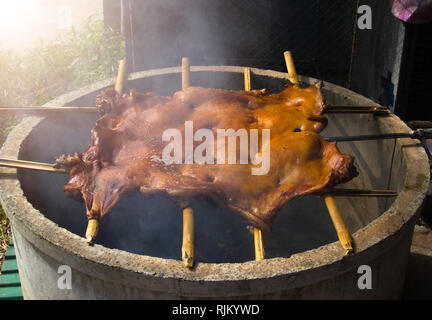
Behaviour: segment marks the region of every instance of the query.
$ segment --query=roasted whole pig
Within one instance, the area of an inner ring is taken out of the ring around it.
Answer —
[[[101,218],[110,211],[124,193],[137,189],[144,195],[163,194],[174,201],[183,209],[197,201],[206,200],[243,215],[253,225],[265,231],[269,231],[278,209],[293,198],[304,195],[329,191],[337,184],[347,181],[356,175],[352,157],[339,152],[335,143],[326,142],[318,133],[326,127],[327,119],[322,115],[325,105],[320,88],[321,82],[307,88],[301,88],[290,84],[281,93],[269,95],[263,90],[235,91],[190,87],[169,97],[158,96],[154,93],[140,93],[133,91],[128,95],[121,96],[112,89],[107,89],[98,96],[96,103],[101,115],[91,133],[91,143],[87,151],[70,155],[62,155],[56,159],[57,166],[70,170],[70,179],[63,189],[68,196],[85,201],[88,218]]]

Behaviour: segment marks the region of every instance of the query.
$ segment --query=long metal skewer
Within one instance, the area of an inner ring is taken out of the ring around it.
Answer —
[[[385,134],[365,135],[346,136],[328,137],[324,138],[330,142],[345,142],[354,141],[377,140],[390,139],[401,138],[424,139],[428,139],[432,138],[432,129],[419,129],[408,132],[402,133],[391,133]]]
[[[265,257],[264,245],[263,244],[262,230],[258,228],[254,227],[254,238],[255,256],[255,260],[263,260]],[[244,70],[244,87],[245,91],[250,91],[251,89],[251,74],[250,69],[251,68],[247,67]]]
[[[386,115],[390,114],[390,110],[386,107],[382,106],[354,106],[330,105],[325,108],[323,112],[326,113],[334,113],[339,114],[343,113],[358,114],[369,114],[382,115]]]
[[[348,189],[336,188],[331,191],[331,194],[335,197],[341,196],[348,197],[395,197],[399,194],[394,190],[385,190],[363,189]]]
[[[345,255],[353,252],[352,239],[347,229],[343,220],[336,202],[334,197],[330,194],[324,196],[324,200],[331,217],[332,221],[337,233],[340,242],[345,251]],[[286,51],[284,54],[286,64],[291,82],[295,85],[299,85],[299,81],[296,72],[292,55],[290,51]]]
[[[92,113],[96,113],[97,111],[96,107],[92,106],[26,106],[22,107],[4,106],[0,106],[0,112],[3,112],[19,114],[45,114],[63,112],[77,112]],[[324,109],[323,113],[342,113],[363,114],[367,113],[380,114],[389,114],[390,112],[386,107],[370,106],[347,106],[329,105]]]
[[[0,167],[5,167],[21,169],[27,169],[31,170],[53,172],[65,174],[69,174],[67,170],[62,168],[55,168],[55,164],[38,162],[20,160],[8,159],[0,158]],[[392,190],[385,190],[363,189],[347,189],[337,188],[332,190],[332,194],[335,196],[362,197],[393,197],[398,195],[396,191]]]
[[[184,209],[183,210],[183,230],[182,253],[182,260],[184,265],[188,268],[192,268],[194,264],[194,213],[193,208],[189,207]],[[190,66],[188,57],[182,57],[182,90],[184,90],[190,86]]]

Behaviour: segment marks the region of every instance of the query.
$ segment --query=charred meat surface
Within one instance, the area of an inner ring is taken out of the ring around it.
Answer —
[[[177,92],[171,97],[162,97],[152,93],[132,92],[128,95],[119,96],[112,88],[106,90],[97,97],[97,107],[102,115],[91,132],[91,143],[87,151],[70,155],[62,155],[56,159],[57,166],[70,170],[70,179],[63,191],[72,198],[85,200],[88,218],[101,218],[110,211],[124,193],[137,189],[144,195],[163,194],[175,201],[182,209],[197,201],[206,200],[241,214],[255,226],[265,231],[269,231],[276,213],[281,206],[297,196],[328,191],[336,185],[349,180],[355,175],[352,156],[340,154],[335,143],[326,142],[318,133],[326,127],[327,119],[322,114],[325,106],[323,96],[320,89],[321,83],[303,89],[290,84],[279,94],[267,95],[265,90],[233,91],[193,87]],[[164,148],[173,141],[165,141],[161,138],[167,128],[181,133],[181,162],[168,164],[162,158]],[[240,137],[235,138],[235,160],[228,161],[229,139],[224,139],[225,145],[217,143],[219,129],[238,131],[245,130],[248,135],[245,149]],[[195,135],[192,141],[194,153],[200,152],[207,161],[203,163],[189,162],[185,154],[187,135],[186,123],[192,124]],[[252,174],[252,169],[258,169],[265,164],[256,160],[269,158],[268,169],[264,174]],[[249,135],[254,130],[259,133],[257,147],[253,148]],[[197,135],[200,129],[206,129],[214,135]],[[214,152],[201,148],[204,143],[208,146],[214,146]],[[264,141],[264,132],[269,128],[269,141]]]

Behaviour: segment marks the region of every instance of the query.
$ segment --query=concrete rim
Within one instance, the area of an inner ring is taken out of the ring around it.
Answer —
[[[85,259],[92,266],[83,272],[110,281],[121,281],[135,287],[151,287],[160,288],[160,282],[166,282],[165,291],[186,294],[191,291],[195,295],[200,292],[200,282],[207,281],[216,285],[222,281],[234,284],[239,281],[249,280],[252,288],[257,281],[273,279],[269,284],[268,292],[274,291],[278,288],[287,288],[287,282],[282,283],[281,279],[286,279],[292,288],[298,283],[312,282],[327,278],[336,273],[340,273],[354,267],[367,251],[369,256],[377,255],[380,248],[394,245],[394,241],[402,237],[409,228],[405,227],[414,219],[423,202],[429,183],[429,165],[426,154],[421,147],[408,148],[404,147],[401,153],[407,166],[405,186],[390,208],[366,226],[352,235],[357,246],[357,254],[344,258],[344,253],[339,243],[335,242],[304,252],[295,254],[288,258],[277,258],[239,263],[198,263],[192,272],[184,268],[180,260],[165,259],[135,254],[115,249],[109,249],[100,245],[89,247],[84,239],[55,224],[32,206],[25,197],[16,175],[16,169],[0,168],[0,200],[13,227],[13,232],[19,232],[38,249],[59,261],[65,260],[71,267],[80,270],[79,260]],[[25,118],[9,135],[0,152],[1,157],[17,159],[19,152],[17,146],[21,144],[25,138],[44,118],[35,116]],[[116,79],[111,78],[69,93],[50,101],[47,105],[63,105],[69,101],[114,84]],[[181,73],[181,67],[174,67],[140,72],[129,75],[128,80],[173,73]],[[227,72],[243,73],[244,67],[224,66],[192,66],[190,71]],[[395,115],[382,118],[383,128],[389,132],[395,128],[407,131],[408,127]],[[374,102],[344,88],[324,82],[324,86],[330,85],[334,92],[350,97],[362,98],[365,104],[375,104]],[[255,74],[288,80],[287,73],[251,68]],[[397,139],[397,147],[412,146],[415,141],[410,139]],[[315,270],[313,277],[303,278],[305,271]],[[301,81],[311,83],[318,80],[300,76]],[[208,287],[201,290],[203,294],[210,295]],[[235,294],[235,284],[230,293]],[[214,292],[224,290],[215,287]]]

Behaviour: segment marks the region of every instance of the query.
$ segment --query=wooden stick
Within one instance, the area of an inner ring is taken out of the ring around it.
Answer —
[[[182,90],[184,90],[190,86],[190,69],[189,58],[185,57],[183,57],[182,60]]]
[[[325,195],[324,199],[331,217],[333,224],[335,228],[341,244],[345,251],[346,255],[353,252],[352,239],[345,225],[335,200],[332,195]],[[294,85],[298,85],[299,83],[292,56],[290,52],[286,51],[284,54],[287,67],[290,79]]]
[[[295,67],[294,62],[291,51],[285,51],[284,54],[286,65],[288,71],[289,79],[294,85],[298,85],[299,83],[299,81]]]
[[[194,264],[194,212],[192,208],[188,207],[183,210],[183,234],[182,253],[182,257],[183,263],[187,268],[192,268]],[[190,69],[189,58],[183,56],[182,61],[182,90],[184,90],[190,86]]]
[[[363,106],[359,107],[353,106],[329,106],[323,111],[326,113],[350,113],[355,114],[359,113],[360,114],[366,113],[381,114],[389,114],[389,110],[384,107],[377,107]],[[284,56],[289,76],[289,80],[295,85],[299,85],[299,81],[291,51],[285,51]]]
[[[61,168],[55,168],[55,164],[38,162],[19,160],[0,158],[0,167],[5,167],[25,169],[36,170],[41,171],[56,172],[66,174],[69,172],[65,169]],[[332,194],[335,196],[363,197],[393,197],[398,195],[397,191],[391,190],[385,190],[363,189],[347,189],[337,188],[332,190]]]
[[[88,220],[88,223],[86,231],[86,236],[85,234],[87,244],[91,245],[92,244],[94,243],[94,239],[95,240],[98,233],[99,224],[99,220],[95,218],[92,218]]]
[[[36,170],[41,171],[56,172],[66,174],[69,172],[65,169],[61,168],[55,168],[55,164],[38,162],[19,160],[0,158],[0,167],[5,167],[25,169]],[[332,190],[332,194],[335,196],[363,197],[393,197],[398,195],[397,191],[391,190],[385,190],[363,189],[345,189],[337,188]]]
[[[64,169],[57,169],[54,164],[37,162],[9,159],[0,159],[0,166],[4,167],[17,168],[28,169],[32,170],[45,171],[63,173],[68,173],[68,171]]]
[[[192,268],[194,264],[194,212],[192,208],[188,207],[183,210],[183,232],[182,253],[182,257],[183,263],[187,268]]]
[[[97,218],[92,218],[88,220],[88,223],[86,231],[86,240],[87,244],[92,245],[94,242],[96,238],[98,232],[99,222]],[[115,87],[115,91],[120,95],[122,95],[123,88],[124,82],[126,75],[126,60],[124,59],[119,61],[119,65],[117,77]]]
[[[251,89],[251,72],[250,67],[245,67],[244,70],[244,87],[245,91],[250,91]]]
[[[9,159],[0,158],[0,167],[4,167],[26,169],[41,171],[55,172],[60,173],[66,174],[69,172],[65,169],[61,168],[55,168],[55,164],[29,161]],[[358,197],[394,197],[398,195],[397,191],[391,190],[385,190],[363,189],[345,189],[337,188],[332,190],[332,196]]]
[[[352,241],[351,235],[345,225],[334,197],[331,195],[324,196],[324,200],[328,209],[330,216],[337,233],[340,242],[345,251],[346,256],[347,255],[352,252],[353,252]]]
[[[254,232],[254,238],[255,256],[255,260],[263,260],[265,257],[262,233],[261,229],[255,227],[253,228]],[[251,89],[251,76],[250,71],[251,73],[250,67],[245,67],[244,70],[244,87],[245,91],[250,91]]]
[[[265,258],[265,254],[263,242],[262,233],[261,229],[254,227],[254,236],[255,256],[255,260],[264,260]]]
[[[60,112],[86,112],[93,113],[97,112],[96,107],[90,107],[68,106],[26,106],[24,107],[0,107],[0,112],[16,113],[20,114],[24,113],[25,114],[40,114]]]
[[[126,74],[126,61],[127,60],[123,59],[121,61],[120,59],[119,65],[117,77],[115,87],[115,91],[120,95],[122,95],[123,90],[123,86]]]

